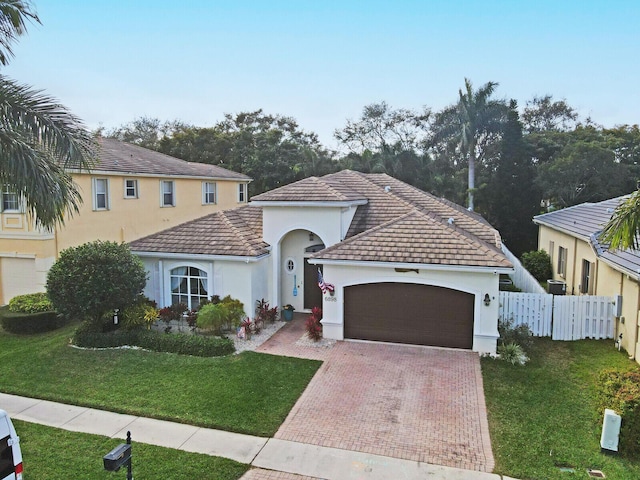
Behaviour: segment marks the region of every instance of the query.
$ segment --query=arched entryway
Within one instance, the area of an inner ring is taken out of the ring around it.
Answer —
[[[309,263],[309,258],[315,253],[326,247],[320,238],[311,231],[299,229],[288,232],[282,239],[280,243],[280,305],[291,304],[297,311],[309,310],[315,306],[322,306],[322,293],[318,285],[318,266]]]

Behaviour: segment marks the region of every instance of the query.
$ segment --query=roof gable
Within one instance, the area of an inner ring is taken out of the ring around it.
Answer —
[[[403,263],[468,266],[502,268],[509,268],[513,266],[496,247],[492,247],[461,229],[445,222],[435,216],[414,210],[397,218],[359,234],[314,255],[314,258],[327,260]]]

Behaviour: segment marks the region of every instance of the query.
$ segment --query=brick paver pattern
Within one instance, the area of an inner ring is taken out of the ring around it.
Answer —
[[[472,470],[491,472],[494,466],[489,434],[479,357],[477,353],[461,350],[345,341],[314,354],[325,361],[274,437],[280,439],[381,455]],[[281,336],[276,345],[264,345],[263,352],[296,356],[302,347],[287,345]],[[295,325],[288,325],[280,331],[293,330]],[[303,347],[302,356],[307,352]]]
[[[303,476],[290,473],[261,469],[249,469],[241,478],[241,480],[322,480],[315,477]]]

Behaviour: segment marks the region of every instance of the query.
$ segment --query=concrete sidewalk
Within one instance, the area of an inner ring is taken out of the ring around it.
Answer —
[[[133,441],[175,449],[227,458],[257,467],[247,472],[242,479],[269,479],[382,480],[386,479],[413,480],[428,478],[432,480],[490,480],[509,479],[495,474],[460,469],[352,451],[247,435],[122,414],[0,393],[0,409],[6,410],[12,418],[68,430],[124,439],[127,431],[131,431]]]

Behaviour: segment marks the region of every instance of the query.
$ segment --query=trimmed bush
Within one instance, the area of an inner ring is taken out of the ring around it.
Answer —
[[[624,372],[608,369],[601,372],[599,376],[599,414],[603,414],[605,408],[612,409],[622,417],[622,422],[619,441],[619,452],[626,457],[635,459],[640,458],[640,370]]]
[[[499,339],[501,345],[516,344],[527,350],[533,345],[533,334],[527,324],[522,324],[514,327],[514,320],[512,318],[498,322],[498,329],[500,337]]]
[[[227,338],[182,334],[167,334],[146,330],[119,330],[114,332],[104,333],[95,332],[92,328],[81,327],[76,331],[73,341],[75,345],[88,348],[109,348],[125,346],[134,346],[153,351],[205,357],[222,356],[232,354],[235,350],[233,341]]]
[[[545,250],[539,250],[535,251],[526,252],[522,255],[521,260],[523,265],[537,281],[542,282],[552,278],[552,268],[550,256]]]
[[[50,311],[31,313],[11,312],[8,306],[0,307],[0,323],[5,331],[16,334],[35,334],[50,331],[62,327],[65,323],[64,319],[54,311]]]
[[[46,293],[44,292],[38,292],[40,293],[35,293],[20,295],[12,298],[9,302],[9,309],[11,312],[30,313],[34,313],[49,312],[54,310],[53,306]]]

